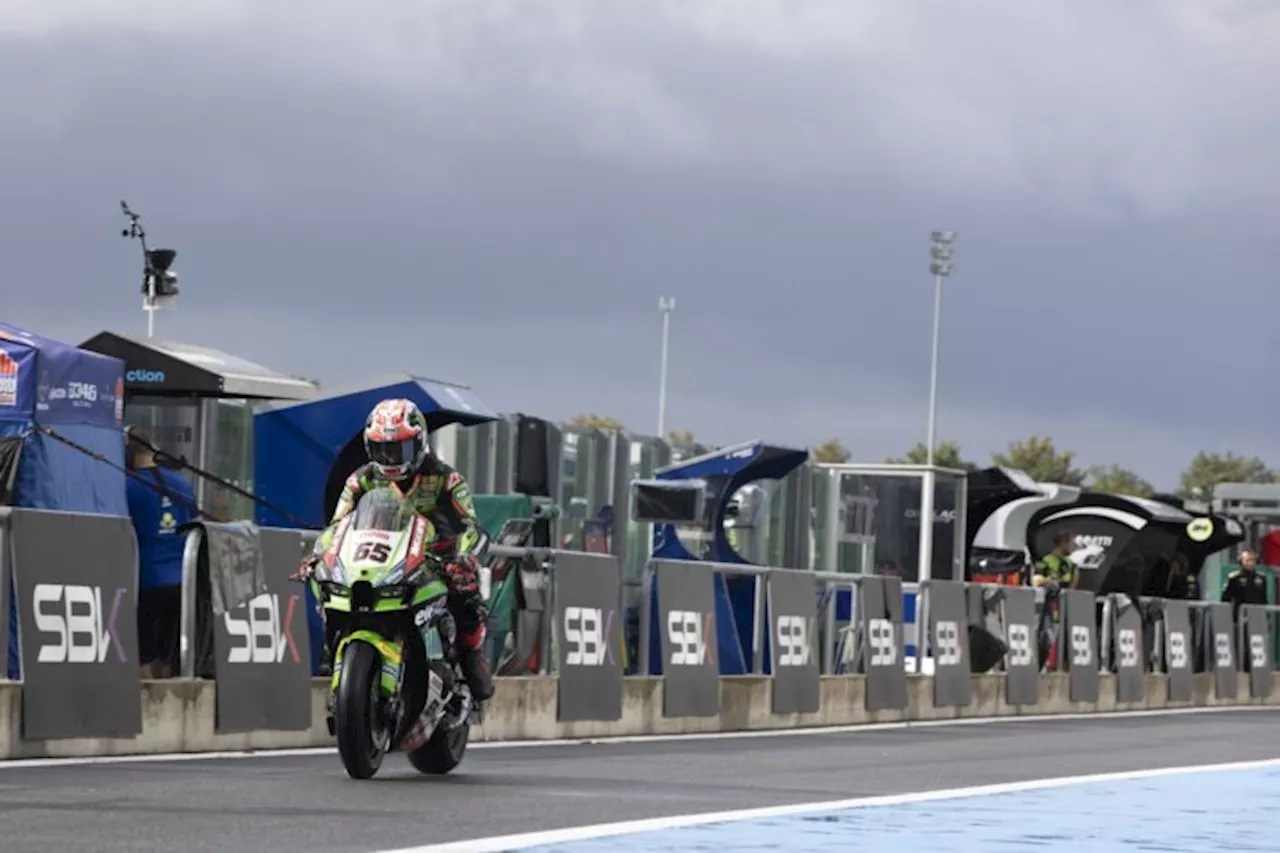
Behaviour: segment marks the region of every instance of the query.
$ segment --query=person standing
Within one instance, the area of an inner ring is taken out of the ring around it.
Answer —
[[[1222,595],[1221,601],[1232,604],[1232,615],[1235,632],[1237,653],[1241,668],[1246,672],[1250,661],[1247,636],[1240,618],[1240,607],[1249,604],[1265,605],[1270,603],[1267,580],[1257,569],[1257,554],[1253,549],[1245,548],[1240,552],[1239,561],[1240,569],[1229,574]]]
[[[139,593],[137,609],[139,649],[142,679],[172,678],[177,667],[181,613],[182,564],[186,537],[177,532],[181,526],[195,519],[196,498],[189,482],[177,472],[158,466],[150,439],[139,427],[126,429],[126,464],[132,473],[127,482],[127,501],[138,544],[139,576]]]
[[[1266,578],[1257,571],[1257,555],[1252,549],[1246,548],[1241,551],[1239,559],[1240,569],[1230,573],[1222,594],[1222,601],[1233,605],[1233,618],[1238,619],[1239,609],[1246,604],[1270,604]]]
[[[1058,589],[1075,589],[1078,585],[1078,575],[1075,565],[1070,556],[1074,548],[1074,532],[1064,530],[1058,532],[1053,539],[1054,549],[1035,563],[1033,571],[1033,586],[1042,586],[1055,583]]]
[[[1188,557],[1180,552],[1175,552],[1169,560],[1163,598],[1178,600],[1195,600],[1199,598],[1199,589],[1197,576],[1190,572]]]

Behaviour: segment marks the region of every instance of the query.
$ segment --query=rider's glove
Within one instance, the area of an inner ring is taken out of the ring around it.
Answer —
[[[303,559],[297,572],[288,579],[291,581],[305,581],[310,579],[314,571],[314,568],[319,561],[318,557],[314,555],[310,555]]]

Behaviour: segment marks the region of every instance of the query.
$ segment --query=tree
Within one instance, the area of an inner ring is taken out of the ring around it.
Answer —
[[[978,466],[962,458],[959,443],[952,441],[942,441],[935,447],[934,462],[936,466],[967,471],[978,471]],[[891,464],[905,464],[922,465],[927,464],[928,454],[927,447],[924,442],[919,442],[902,457],[889,458],[885,461]]]
[[[615,418],[604,416],[600,416],[593,413],[576,415],[570,422],[572,426],[585,429],[591,429],[625,431],[625,426]]]
[[[811,456],[818,462],[839,464],[846,463],[851,457],[850,453],[837,438],[832,438],[811,449]]]
[[[1067,485],[1082,485],[1085,476],[1084,472],[1072,467],[1076,457],[1075,451],[1058,451],[1050,437],[1031,436],[1022,440],[1011,442],[1005,452],[994,454],[992,460],[994,465],[1023,471],[1036,482],[1055,483]]]
[[[1094,491],[1117,495],[1127,495],[1139,497],[1152,497],[1156,492],[1151,483],[1141,478],[1134,472],[1115,464],[1106,466],[1094,466],[1089,469],[1087,488]]]
[[[1181,477],[1178,495],[1185,498],[1211,499],[1214,486],[1220,483],[1234,482],[1243,483],[1276,483],[1277,474],[1261,458],[1237,456],[1233,453],[1222,454],[1199,451]]]
[[[667,432],[667,439],[671,445],[675,447],[686,448],[695,445],[695,437],[693,432],[689,430],[674,429]]]

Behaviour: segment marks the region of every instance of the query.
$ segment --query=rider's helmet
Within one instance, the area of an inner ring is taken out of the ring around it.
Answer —
[[[419,467],[430,454],[425,417],[415,403],[406,399],[388,399],[377,404],[368,417],[363,436],[366,453],[377,472],[390,480],[402,480]]]

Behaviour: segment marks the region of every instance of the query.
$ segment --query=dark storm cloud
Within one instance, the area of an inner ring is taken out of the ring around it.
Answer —
[[[610,410],[642,429],[653,418],[659,294],[677,295],[670,417],[724,442],[759,433],[794,442],[839,434],[870,459],[922,439],[932,292],[926,269],[930,228],[959,230],[958,269],[945,294],[942,432],[981,452],[1034,428],[1055,434],[1096,460],[1130,462],[1166,479],[1199,446],[1267,451],[1270,367],[1280,343],[1264,324],[1280,262],[1275,245],[1276,118],[1262,107],[1280,64],[1277,17],[1244,4],[970,4],[559,2],[534,11],[518,5],[370,4],[359,14],[322,2],[301,18],[286,3],[48,4],[25,0],[0,15],[0,79],[30,81],[0,89],[0,178],[8,202],[0,212],[0,269],[9,281],[42,281],[9,304],[9,319],[70,338],[141,323],[127,288],[137,259],[116,235],[118,198],[129,198],[160,241],[176,244],[185,286],[182,310],[159,319],[165,334],[220,345],[284,369],[337,381],[407,367],[471,381],[498,407],[557,415]],[[57,288],[75,290],[75,315]]]

